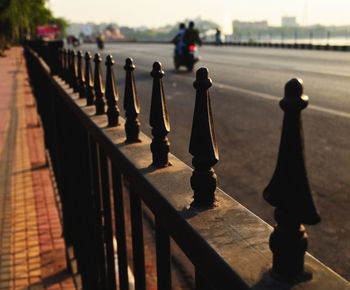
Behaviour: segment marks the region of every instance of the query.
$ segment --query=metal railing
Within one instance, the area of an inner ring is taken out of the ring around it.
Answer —
[[[304,165],[301,112],[307,105],[307,98],[303,93],[302,81],[293,79],[286,84],[284,97],[279,104],[285,112],[279,156],[274,176],[264,192],[264,198],[275,207],[277,225],[274,230],[257,217],[216,187],[216,177],[213,167],[219,159],[216,143],[210,104],[209,89],[212,83],[207,68],[198,69],[194,83],[196,98],[189,151],[193,156],[194,171],[168,152],[170,147],[167,137],[170,127],[165,101],[162,79],[164,75],[160,62],[154,62],[151,74],[153,82],[150,122],[153,136],[152,140],[140,132],[139,109],[133,73],[135,66],[131,58],[127,59],[124,67],[125,75],[124,107],[126,119],[121,118],[111,56],[106,57],[107,74],[104,86],[101,74],[101,57],[97,53],[94,58],[95,66],[92,75],[91,54],[62,49],[62,42],[52,42],[43,48],[43,44],[27,43],[25,47],[28,69],[45,132],[45,141],[50,154],[62,203],[64,234],[67,246],[73,246],[84,289],[129,289],[128,268],[132,269],[135,281],[135,289],[147,289],[144,243],[144,208],[149,209],[154,220],[156,277],[158,289],[172,289],[172,239],[194,265],[194,289],[349,289],[349,283],[306,253],[307,241],[303,224],[316,224],[320,219],[312,200]]]

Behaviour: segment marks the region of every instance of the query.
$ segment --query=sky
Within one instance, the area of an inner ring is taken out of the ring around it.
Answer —
[[[185,19],[194,19],[200,17],[206,20],[211,20],[219,24],[225,33],[232,33],[232,20],[251,21],[267,20],[270,25],[280,26],[282,16],[295,16],[298,23],[302,25],[322,24],[323,25],[343,25],[350,24],[350,0],[296,0],[292,1],[280,0],[122,0],[47,0],[47,5],[53,12],[55,17],[63,17],[71,22],[114,22],[121,26],[138,27],[138,26],[157,27],[163,26],[169,24],[174,24]]]

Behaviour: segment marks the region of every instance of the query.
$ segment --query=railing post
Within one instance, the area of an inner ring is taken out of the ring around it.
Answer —
[[[117,104],[119,98],[117,88],[115,82],[114,73],[113,69],[114,61],[112,55],[108,55],[106,59],[106,84],[105,95],[107,102],[107,108],[108,126],[112,127],[113,126],[118,126],[119,124],[119,118],[120,112],[118,107]]]
[[[95,99],[96,115],[101,115],[105,113],[105,103],[103,99],[104,93],[104,87],[102,78],[100,62],[101,64],[102,60],[102,59],[99,53],[96,53],[94,59],[95,64],[94,77],[94,81]]]
[[[60,67],[59,61],[60,63],[59,57],[59,53],[58,53],[60,48],[63,47],[63,41],[61,40],[54,40],[56,41],[52,41],[48,42],[49,53],[49,57],[51,73],[53,75],[57,75],[59,72],[59,65]]]
[[[91,61],[92,57],[90,53],[91,52],[86,52],[85,55],[85,84],[86,92],[87,106],[93,105],[95,96],[94,95],[94,83],[92,78],[92,74]]]
[[[63,54],[64,52],[64,57],[63,62],[64,66],[64,70],[63,74],[64,76],[63,78],[66,83],[68,83],[69,77],[69,56],[68,49],[64,49]]]
[[[105,248],[106,271],[106,279],[107,277],[106,285],[108,285],[108,289],[116,289],[116,276],[115,259],[113,242],[112,211],[111,207],[110,176],[109,172],[108,159],[106,155],[103,150],[99,147],[99,157],[100,165],[99,172],[101,180],[101,193],[102,197],[103,219],[103,232],[104,238]]]
[[[71,51],[71,81],[72,87],[74,92],[78,92],[79,90],[79,83],[77,67],[76,57],[77,55],[76,51],[73,48]]]
[[[125,188],[123,185],[123,178],[119,170],[112,164],[112,177],[113,195],[115,223],[115,230],[117,242],[118,267],[119,277],[119,289],[124,289],[128,290],[129,288],[128,266],[127,251],[126,229],[125,225],[124,206],[123,189]]]
[[[151,74],[153,78],[152,97],[150,113],[150,126],[152,127],[152,131],[153,139],[151,145],[151,149],[152,153],[153,161],[152,165],[156,167],[165,167],[169,165],[168,156],[170,144],[166,136],[170,131],[170,126],[169,119],[166,107],[162,78],[165,75],[160,62],[154,62],[153,67]]]
[[[78,84],[79,98],[85,98],[85,81],[84,68],[83,57],[83,53],[82,51],[78,51],[78,80],[79,80]]]
[[[196,74],[196,80],[193,84],[196,90],[196,96],[193,120],[189,151],[193,156],[192,162],[194,169],[191,179],[191,186],[194,191],[194,200],[191,205],[195,207],[205,207],[212,206],[215,200],[215,195],[214,195],[217,183],[217,177],[212,167],[217,163],[219,159],[218,150],[216,142],[210,103],[209,89],[212,85],[212,81],[209,77],[209,72],[207,68],[200,68]]]
[[[143,230],[143,215],[142,202],[138,195],[130,188],[130,207],[131,215],[130,213],[131,221],[131,228],[133,261],[133,266],[135,281],[135,290],[146,290],[146,284],[145,261],[144,245]]]
[[[63,52],[64,52],[63,48],[59,48],[58,51],[58,75],[62,78],[63,74],[63,70],[64,66],[63,63],[64,58],[64,54]]]
[[[62,79],[63,81],[65,77],[65,49],[63,48],[61,48],[61,67],[60,76]]]
[[[67,82],[70,88],[73,88],[73,55],[72,57],[73,50],[69,49],[68,50],[68,58],[67,63],[68,61],[67,76]]]
[[[158,289],[162,289],[166,290],[168,289],[172,289],[171,268],[171,259],[170,240],[169,235],[165,228],[162,224],[160,219],[156,217],[155,220],[155,224],[156,246],[157,270],[157,283]]]
[[[127,139],[126,140],[127,143],[141,142],[139,138],[140,127],[140,123],[137,117],[140,112],[140,108],[137,96],[135,84],[134,79],[134,72],[135,66],[132,58],[127,58],[125,64],[124,68],[126,72],[125,86],[124,97],[124,106],[126,118],[125,129]]]
[[[303,224],[315,225],[320,221],[320,217],[315,206],[313,201],[305,167],[301,112],[308,104],[308,97],[303,94],[303,84],[302,80],[296,79],[292,79],[285,86],[285,96],[280,102],[280,106],[284,112],[284,116],[281,139],[277,164],[274,174],[270,182],[263,192],[264,199],[276,208],[275,213],[275,219],[277,223],[270,237],[270,248],[273,253],[273,274],[277,279],[289,281],[293,281],[299,278],[307,279],[311,277],[310,273],[304,273],[304,256],[307,249],[307,237]]]

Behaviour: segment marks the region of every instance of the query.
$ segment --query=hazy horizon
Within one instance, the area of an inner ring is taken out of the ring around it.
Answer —
[[[206,20],[214,21],[222,27],[225,33],[232,33],[232,20],[249,21],[256,21],[267,20],[270,26],[281,26],[281,16],[295,16],[298,24],[303,25],[312,25],[316,24],[327,25],[350,25],[350,20],[348,14],[350,3],[348,0],[333,0],[332,2],[327,0],[294,0],[290,6],[285,1],[277,0],[268,0],[264,1],[254,0],[214,0],[190,1],[180,0],[174,1],[164,0],[142,1],[144,0],[125,1],[120,6],[116,0],[101,0],[97,1],[89,0],[47,0],[48,6],[53,12],[56,17],[63,17],[71,22],[78,22],[82,23],[91,22],[100,23],[107,22],[114,22],[121,26],[137,27],[141,26],[154,27],[159,27],[188,19],[194,19],[199,17]]]

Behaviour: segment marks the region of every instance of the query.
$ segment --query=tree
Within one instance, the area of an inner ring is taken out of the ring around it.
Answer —
[[[2,0],[2,2],[0,2],[0,14],[1,16],[2,12],[6,10],[9,6],[11,2],[11,0]]]
[[[6,39],[12,42],[18,42],[22,40],[29,35],[33,37],[35,36],[36,26],[41,25],[47,25],[52,17],[52,13],[49,9],[45,7],[45,0],[5,0],[0,6],[0,39]]]
[[[67,32],[66,32],[69,25],[68,21],[65,19],[61,17],[57,18],[54,18],[50,21],[53,21],[51,22],[58,25],[60,29],[60,37],[64,37],[67,36]]]

